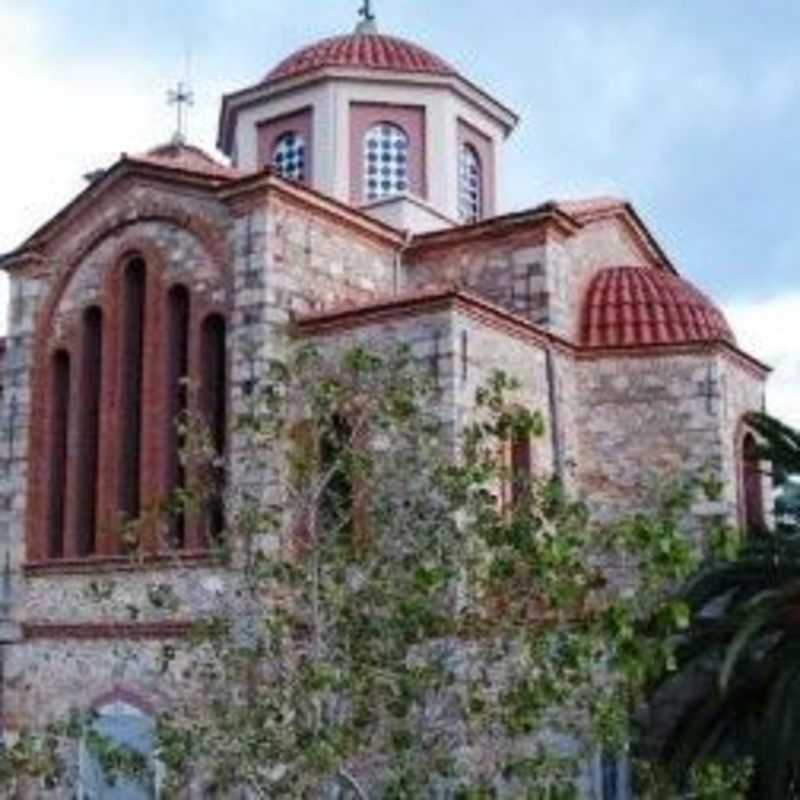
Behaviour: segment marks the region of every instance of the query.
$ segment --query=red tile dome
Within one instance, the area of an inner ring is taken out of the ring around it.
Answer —
[[[264,79],[265,84],[300,75],[327,67],[337,67],[381,71],[394,71],[441,75],[456,75],[454,68],[434,54],[406,40],[375,33],[356,33],[325,39],[301,49],[278,64]]]
[[[723,314],[710,299],[690,283],[671,273],[657,269],[641,267],[614,267],[603,270],[594,277],[587,292],[583,309],[581,336],[583,345],[590,347],[613,347],[661,344],[678,344],[724,340],[732,344],[736,343],[735,337]]]
[[[217,178],[232,178],[241,177],[242,173],[235,169],[218,162],[200,148],[176,140],[152,149],[145,154],[132,156],[131,160],[205,175]]]

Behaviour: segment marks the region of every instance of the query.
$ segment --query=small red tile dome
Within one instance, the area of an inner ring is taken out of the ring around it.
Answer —
[[[217,178],[230,178],[241,177],[242,173],[235,169],[218,162],[204,151],[198,147],[176,140],[156,147],[141,155],[132,156],[131,160],[205,175]]]
[[[723,314],[710,299],[690,283],[671,273],[657,269],[641,267],[614,267],[603,270],[594,277],[587,292],[583,309],[581,336],[583,345],[590,347],[613,347],[661,344],[680,344],[723,340],[735,345],[735,337]]]
[[[325,39],[301,49],[281,62],[264,78],[263,83],[269,83],[296,76],[327,67],[353,68],[374,71],[394,71],[444,75],[456,75],[454,68],[434,54],[406,40],[375,33],[355,33]]]

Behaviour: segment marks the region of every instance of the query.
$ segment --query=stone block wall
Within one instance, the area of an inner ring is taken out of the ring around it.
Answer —
[[[455,384],[456,382],[455,411],[457,428],[461,429],[475,417],[475,395],[477,390],[488,383],[495,372],[504,372],[519,382],[519,388],[509,395],[509,403],[541,414],[545,424],[545,435],[532,441],[532,461],[536,475],[545,476],[555,473],[555,460],[546,350],[542,342],[513,332],[513,329],[500,330],[490,324],[465,313],[458,313],[454,319],[454,339],[457,350]],[[563,437],[563,430],[558,430],[559,437]]]
[[[272,194],[231,201],[232,225],[230,247],[232,252],[233,296],[230,350],[230,394],[233,418],[246,408],[249,395],[258,390],[260,377],[270,360],[284,358],[289,340],[289,325],[296,315],[328,307],[354,304],[392,293],[396,276],[395,248],[334,220],[313,208],[305,208]],[[230,450],[232,481],[240,485],[248,485],[258,480],[243,467],[239,455],[248,443],[232,438]]]
[[[404,288],[411,290],[439,284],[457,284],[534,323],[548,326],[550,322],[550,285],[547,266],[547,251],[543,230],[537,229],[505,237],[471,241],[428,249],[412,250],[408,257],[404,278]]]
[[[763,376],[754,371],[746,362],[739,358],[719,356],[717,360],[714,392],[719,393],[721,408],[720,420],[722,447],[722,470],[726,477],[725,496],[732,518],[744,523],[743,471],[742,446],[746,431],[745,418],[748,413],[763,410],[765,406],[765,384]],[[771,514],[773,485],[769,470],[769,465],[765,464],[762,491],[768,518]]]
[[[27,502],[29,463],[28,445],[32,426],[32,370],[34,351],[36,316],[47,288],[46,279],[13,275],[10,282],[10,309],[2,381],[4,389],[0,417],[0,546],[0,557],[4,561],[8,554],[12,573],[12,596],[17,597],[23,592],[24,584],[21,579],[21,567],[25,559],[25,522]]]
[[[550,242],[548,248],[548,269],[552,272],[554,287],[553,294],[558,302],[557,326],[555,330],[570,341],[580,342],[584,299],[591,280],[603,268],[621,266],[645,266],[649,263],[626,229],[625,224],[616,219],[605,219],[589,223],[572,236],[559,241]]]
[[[599,519],[607,520],[644,506],[651,486],[669,476],[678,477],[697,474],[708,468],[721,478],[724,469],[720,401],[709,388],[709,376],[714,374],[716,360],[713,354],[690,353],[642,357],[633,355],[583,360],[578,363],[579,408],[577,415],[577,426],[580,443],[576,474],[578,488]]]
[[[410,289],[438,283],[458,284],[502,307],[572,342],[579,342],[581,317],[584,296],[592,277],[601,269],[612,266],[642,266],[649,263],[623,222],[617,219],[606,219],[591,222],[568,235],[540,222],[534,222],[485,237],[464,235],[463,240],[436,244],[423,241],[411,248],[404,283]]]

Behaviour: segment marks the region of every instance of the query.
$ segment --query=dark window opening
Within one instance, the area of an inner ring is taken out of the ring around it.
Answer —
[[[345,461],[352,433],[349,423],[343,416],[337,414],[332,418],[329,429],[322,438],[320,445],[320,464],[322,476],[328,478],[321,498],[320,517],[324,526],[339,526],[352,515],[353,499],[353,484]]]
[[[96,552],[97,529],[97,507],[99,464],[100,418],[102,377],[103,318],[100,308],[92,307],[86,311],[83,318],[80,387],[80,406],[76,507],[76,523],[77,551],[79,556],[87,556]]]
[[[142,400],[146,282],[146,267],[142,259],[134,259],[126,267],[123,279],[121,372],[122,376],[119,407],[121,424],[118,509],[125,521],[139,518],[141,506],[141,450]]]
[[[49,476],[49,485],[50,495],[48,553],[50,558],[62,558],[64,554],[66,483],[69,429],[71,368],[69,353],[59,350],[53,357],[51,368],[52,393],[51,400],[51,452]]]
[[[167,326],[168,391],[167,436],[167,496],[171,505],[177,503],[170,525],[171,544],[179,548],[184,547],[186,542],[186,520],[178,496],[186,486],[186,475],[180,452],[185,444],[179,430],[181,419],[188,407],[188,392],[190,301],[189,291],[183,286],[176,286],[169,291],[167,306],[168,321]]]
[[[765,521],[763,487],[763,480],[757,443],[753,434],[749,433],[745,436],[743,443],[743,481],[744,503],[744,520],[747,532],[759,533],[765,529]]]
[[[515,435],[511,443],[511,500],[513,508],[518,506],[530,492],[532,467],[531,442],[529,434]]]
[[[219,461],[211,470],[212,492],[209,504],[207,521],[208,531],[212,540],[218,540],[224,529],[224,485],[225,475],[222,463],[227,445],[226,344],[226,322],[223,316],[214,313],[205,320],[202,329],[202,390],[201,394],[204,412],[213,446]]]

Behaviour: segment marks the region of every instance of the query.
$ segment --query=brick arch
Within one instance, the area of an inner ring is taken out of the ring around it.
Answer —
[[[737,505],[737,515],[740,528],[747,534],[749,519],[747,457],[745,446],[750,436],[758,443],[758,437],[747,421],[747,415],[743,415],[739,420],[735,429],[734,449]],[[760,494],[758,501],[760,505],[760,515],[765,525],[767,513],[767,498],[764,492],[763,481],[759,488]]]
[[[142,393],[149,406],[160,411],[166,407],[160,348],[168,283],[166,277],[167,255],[157,242],[136,228],[145,223],[160,222],[181,227],[196,239],[211,265],[214,275],[207,290],[193,293],[198,301],[198,315],[214,310],[227,316],[232,278],[224,252],[224,241],[204,220],[184,214],[156,215],[146,209],[137,215],[117,215],[85,239],[68,261],[68,265],[56,279],[37,318],[32,373],[32,423],[29,439],[29,452],[39,454],[31,465],[28,482],[28,561],[47,561],[47,533],[42,510],[47,492],[47,458],[49,435],[50,355],[54,347],[53,331],[63,300],[75,276],[93,252],[113,237],[118,238],[101,280],[99,295],[83,306],[98,305],[104,312],[103,381],[114,396],[105,398],[101,426],[107,443],[101,461],[101,484],[99,495],[106,500],[99,507],[101,535],[96,550],[97,556],[115,556],[118,545],[114,540],[111,500],[118,488],[119,470],[114,468],[121,424],[116,408],[120,384],[119,336],[121,289],[125,266],[138,256],[147,265],[145,363]],[[142,431],[142,490],[147,498],[156,498],[162,493],[164,480],[157,466],[164,457],[164,436],[156,431],[162,414],[146,414]],[[66,333],[57,341],[58,347],[77,346],[78,326],[73,318],[82,316],[78,313],[69,317]],[[145,549],[154,549],[157,545],[154,525],[152,530],[143,530]],[[227,300],[221,303],[213,297],[214,289],[224,287]]]
[[[37,322],[37,329],[50,326],[63,296],[75,275],[88,256],[110,238],[121,235],[135,226],[147,223],[161,223],[172,225],[193,235],[206,250],[217,273],[218,280],[229,290],[232,286],[232,256],[224,236],[215,225],[201,216],[188,213],[177,206],[161,203],[141,201],[132,214],[129,210],[117,212],[83,238],[66,260],[68,265],[58,276],[44,303]],[[161,260],[160,251],[150,238],[135,234],[118,245],[117,253],[121,255],[124,250],[139,249]]]
[[[118,703],[123,703],[136,709],[144,715],[154,718],[160,709],[166,704],[164,698],[159,697],[149,700],[145,693],[136,688],[116,683],[109,691],[96,697],[89,705],[92,710],[98,712],[103,708]]]

